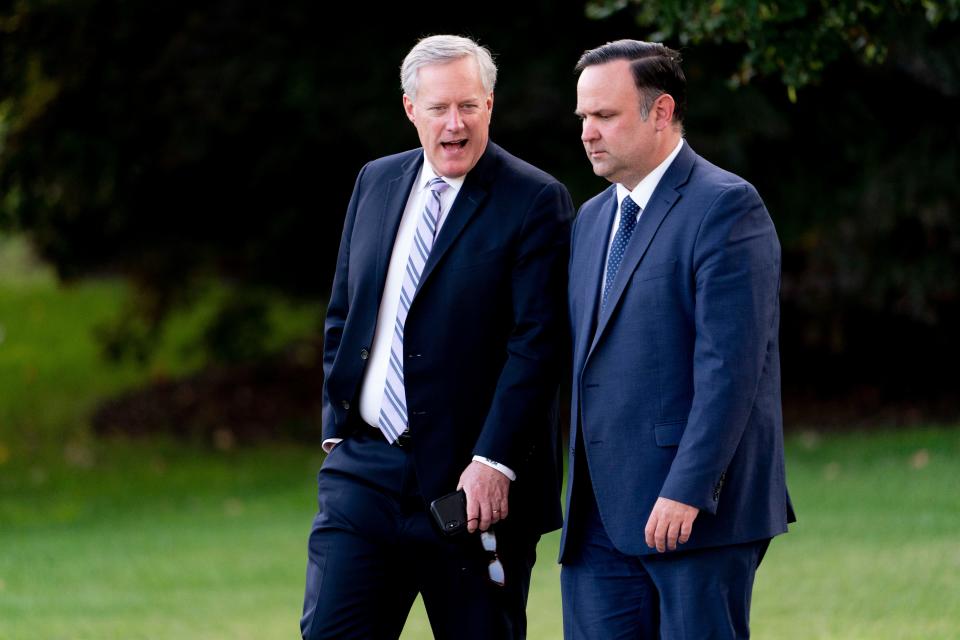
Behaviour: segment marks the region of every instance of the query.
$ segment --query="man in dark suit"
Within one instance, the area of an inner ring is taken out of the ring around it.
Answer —
[[[375,160],[361,170],[348,206],[325,327],[323,445],[328,454],[319,475],[319,508],[310,537],[302,632],[304,638],[397,638],[417,593],[421,594],[436,638],[524,638],[525,604],[538,536],[561,526],[555,399],[565,337],[564,300],[572,203],[565,188],[549,175],[516,158],[488,140],[496,70],[488,51],[467,38],[435,36],[420,41],[406,57],[401,71],[405,112],[416,128],[423,148]],[[429,516],[428,506],[433,500],[461,488],[465,491],[469,534],[445,537]]]
[[[561,544],[564,627],[566,638],[746,638],[749,633],[749,604],[755,572],[772,537],[786,531],[793,515],[785,484],[778,347],[780,249],[774,226],[753,186],[699,157],[683,139],[685,80],[677,52],[658,44],[623,39],[586,52],[578,63],[577,112],[582,121],[582,141],[595,173],[615,184],[583,205],[574,225],[569,272],[569,312],[575,336],[567,519]]]

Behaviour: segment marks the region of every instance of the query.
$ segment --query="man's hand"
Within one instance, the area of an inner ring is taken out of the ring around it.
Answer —
[[[460,476],[457,489],[464,489],[467,501],[467,530],[472,533],[479,529],[484,532],[493,524],[507,517],[508,513],[508,494],[511,482],[504,474],[480,462],[472,461]]]
[[[672,551],[677,548],[677,543],[683,544],[688,541],[692,532],[693,523],[699,512],[698,508],[665,498],[659,497],[656,502],[645,528],[645,543],[651,548],[656,547],[657,551],[661,553],[668,549]]]

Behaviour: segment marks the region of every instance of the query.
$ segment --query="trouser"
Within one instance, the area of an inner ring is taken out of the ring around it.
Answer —
[[[665,640],[711,639],[720,640],[749,638],[749,615],[754,576],[769,544],[769,539],[727,546],[639,556],[626,555],[617,550],[607,535],[600,517],[585,460],[578,450],[577,470],[572,507],[578,526],[570,528],[561,576],[564,636],[566,640],[660,639]],[[646,523],[638,522],[637,526],[641,531]]]
[[[417,593],[421,594],[435,638],[524,638],[526,629],[525,607],[538,537],[516,530],[508,519],[496,524],[497,552],[507,576],[503,587],[492,583],[487,570],[493,556],[482,548],[478,534],[445,537],[434,524],[420,494],[410,450],[391,445],[373,431],[365,430],[341,442],[328,456],[319,474],[318,512],[309,539],[307,575],[301,631],[304,638],[398,638]]]

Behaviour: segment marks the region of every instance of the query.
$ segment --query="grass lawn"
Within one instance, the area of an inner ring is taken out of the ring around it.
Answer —
[[[158,639],[295,638],[302,586],[306,536],[313,511],[314,476],[321,460],[314,451],[277,447],[214,453],[163,442],[93,443],[86,451],[65,450],[63,460],[9,461],[0,470],[0,637],[5,640],[143,638]],[[956,638],[960,636],[960,505],[956,492],[960,462],[960,429],[924,429],[901,432],[790,437],[788,471],[801,520],[788,535],[775,540],[758,576],[753,617],[755,638],[842,639]],[[529,606],[530,638],[560,638],[559,570],[555,563],[558,536],[543,539]],[[403,638],[430,638],[426,617],[418,607],[409,622]]]
[[[755,589],[753,628],[757,638],[906,639],[960,639],[960,428],[894,431],[820,436],[812,432],[788,438],[788,480],[800,520],[787,535],[775,540],[759,572]]]
[[[303,582],[306,538],[315,507],[315,475],[321,461],[317,449],[279,446],[213,451],[157,439],[137,442],[94,440],[87,431],[86,414],[98,398],[158,376],[175,375],[200,364],[189,347],[194,318],[178,319],[158,357],[145,369],[109,366],[100,361],[90,335],[92,326],[110,317],[125,293],[119,282],[93,282],[62,290],[43,269],[23,269],[22,248],[0,241],[0,640],[123,640],[286,639],[296,637]],[[788,478],[800,519],[789,534],[774,541],[759,573],[754,598],[753,637],[764,639],[957,639],[960,630],[960,427],[836,434],[796,433],[788,438]],[[555,562],[558,538],[554,533],[541,542],[529,606],[530,639],[560,638],[559,570]],[[409,619],[403,638],[430,638],[429,626],[419,605]],[[306,316],[291,315],[290,331],[308,324]]]

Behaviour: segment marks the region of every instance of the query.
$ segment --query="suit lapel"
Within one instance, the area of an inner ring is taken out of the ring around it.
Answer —
[[[575,292],[580,291],[584,292],[575,326],[584,327],[584,331],[578,332],[578,338],[575,347],[575,364],[579,365],[593,339],[601,288],[598,284],[602,279],[608,241],[610,232],[617,209],[616,188],[610,186],[608,197],[597,206],[601,209],[594,224],[589,224],[583,232],[583,239],[577,241],[578,247],[583,247],[579,254],[586,257],[582,260],[574,263],[575,272],[569,276],[580,284],[570,288]]]
[[[372,302],[374,308],[379,308],[381,298],[399,225],[414,183],[423,160],[422,151],[402,163],[398,174],[386,183],[382,207],[379,213],[377,228],[379,232],[375,273],[377,280],[373,291],[376,297]]]
[[[683,147],[660,181],[641,215],[623,258],[618,272],[611,287],[606,306],[600,313],[591,346],[591,352],[595,347],[609,320],[616,309],[630,279],[641,261],[660,226],[681,196],[681,187],[687,182],[696,156],[685,141]]]
[[[466,226],[475,215],[487,196],[499,161],[499,147],[488,141],[488,146],[480,160],[467,176],[438,234],[423,271],[418,289],[423,288],[431,273],[453,245]]]

